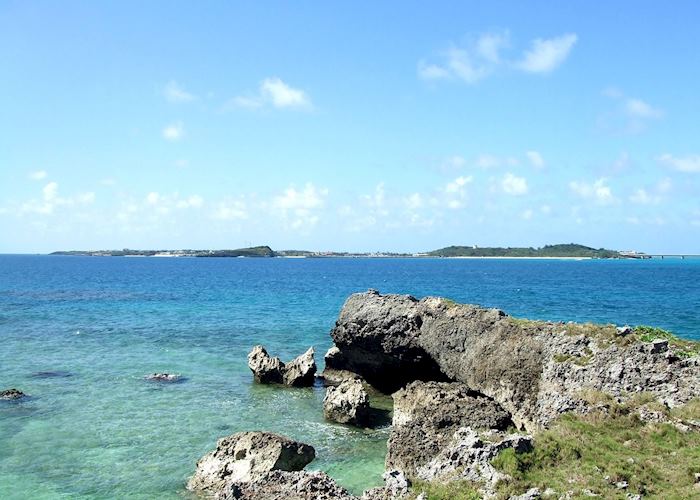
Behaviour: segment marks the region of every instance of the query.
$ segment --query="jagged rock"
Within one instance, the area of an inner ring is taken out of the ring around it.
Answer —
[[[357,500],[325,473],[318,471],[306,471],[288,472],[276,470],[267,473],[254,481],[246,483],[230,483],[221,493],[216,496],[216,500]]]
[[[314,447],[277,434],[266,432],[240,432],[218,440],[216,449],[205,455],[197,462],[195,474],[190,478],[187,486],[190,490],[204,492],[211,495],[219,493],[232,483],[244,483],[257,480],[272,470],[299,471],[316,457]]]
[[[341,423],[363,426],[367,423],[370,415],[369,397],[360,380],[347,380],[336,386],[331,386],[327,387],[325,396],[323,402],[324,414],[327,419]]]
[[[157,382],[177,382],[181,380],[181,375],[177,374],[163,373],[154,373],[143,377],[147,380]]]
[[[439,453],[450,440],[459,428],[467,426],[477,429],[492,429],[505,430],[511,423],[510,416],[499,404],[488,398],[470,391],[468,387],[460,383],[436,382],[417,382],[412,383],[392,396],[394,400],[394,412],[391,431],[387,446],[386,469],[400,469],[410,475],[415,475],[417,468],[427,463]]]
[[[385,483],[385,488],[392,498],[396,498],[401,497],[407,494],[411,484],[402,471],[396,470],[389,470],[382,475]]]
[[[591,410],[591,405],[581,394],[586,391],[601,391],[624,401],[641,391],[651,394],[670,408],[683,404],[700,395],[700,355],[676,354],[678,348],[665,341],[650,343],[619,335],[614,326],[534,322],[515,320],[499,310],[459,304],[443,299],[430,297],[419,300],[405,295],[381,295],[373,291],[353,295],[346,301],[331,334],[339,351],[337,368],[356,372],[381,391],[393,391],[414,380],[434,380],[447,379],[462,382],[472,389],[493,399],[511,414],[513,422],[520,428],[535,430],[547,425],[561,414],[569,411],[585,413]]]
[[[19,390],[15,388],[11,388],[6,390],[0,391],[0,400],[17,400],[26,397],[26,394]]]
[[[373,290],[362,294],[352,294],[345,303],[331,335],[340,353],[335,369],[343,369],[357,373],[375,387],[385,393],[392,393],[413,380],[445,380],[436,363],[417,342],[421,330],[422,319],[416,306],[418,302],[414,297],[397,295],[383,296]]]
[[[510,497],[509,500],[533,500],[541,498],[542,494],[541,489],[535,487],[528,490],[524,493],[520,495]]]
[[[317,369],[314,357],[314,350],[312,346],[303,354],[288,363],[284,364],[283,376],[283,380],[286,385],[293,386],[313,386],[315,374]]]
[[[283,383],[283,369],[284,365],[278,357],[271,357],[262,345],[256,345],[248,355],[248,365],[252,372],[256,381],[263,384],[276,383]]]
[[[348,370],[343,368],[347,363],[337,346],[332,346],[326,353],[324,357],[325,368],[319,377],[329,384],[337,385],[346,380],[358,379],[361,380],[363,379],[357,374]]]
[[[495,485],[500,481],[509,477],[495,469],[491,462],[500,452],[508,448],[513,448],[517,454],[532,450],[532,437],[528,435],[514,434],[507,435],[497,431],[487,431],[481,434],[468,426],[457,430],[450,441],[435,458],[425,465],[417,469],[417,478],[427,481],[454,480],[465,480],[481,484],[483,495],[488,496],[493,493]]]
[[[278,357],[271,357],[267,352],[264,347],[260,345],[256,345],[248,355],[248,365],[252,372],[256,381],[260,383],[267,384],[276,383],[299,387],[304,386],[311,386],[314,382],[314,377],[317,369],[314,358],[314,350],[312,346],[303,354],[286,364],[281,361]]]

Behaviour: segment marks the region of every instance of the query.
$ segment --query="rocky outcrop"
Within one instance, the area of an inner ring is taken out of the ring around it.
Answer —
[[[270,432],[241,432],[218,440],[216,449],[202,457],[197,463],[195,473],[190,479],[187,486],[190,490],[203,492],[212,495],[231,490],[232,486],[256,481],[271,471],[300,471],[315,458],[315,449],[311,446]]]
[[[369,397],[360,380],[355,379],[353,380],[346,380],[336,387],[332,386],[327,387],[323,403],[324,414],[326,419],[340,423],[364,426],[369,422],[370,414]]]
[[[415,476],[418,468],[426,464],[446,446],[458,429],[467,426],[476,429],[488,429],[505,430],[511,423],[509,415],[499,404],[484,396],[473,392],[462,383],[432,382],[424,382],[416,381],[394,394],[394,413],[391,431],[387,446],[386,469],[400,469],[410,476]]]
[[[465,480],[482,485],[482,492],[487,496],[491,493],[498,482],[509,477],[496,469],[490,462],[502,451],[512,447],[517,454],[532,450],[532,436],[517,434],[507,434],[497,431],[488,431],[480,433],[469,427],[457,429],[448,444],[427,464],[418,468],[416,476],[424,481]]]
[[[260,383],[267,384],[275,383],[298,387],[305,386],[311,386],[314,382],[314,377],[317,369],[314,358],[314,350],[312,346],[303,354],[286,364],[281,361],[278,357],[271,357],[267,352],[264,347],[260,345],[256,345],[248,355],[248,365],[252,372],[256,381]]]
[[[19,390],[15,388],[11,388],[6,390],[0,391],[0,400],[18,400],[26,397],[26,394]]]
[[[283,380],[286,385],[299,387],[300,386],[310,386],[314,384],[314,379],[317,369],[314,357],[314,350],[312,346],[307,351],[290,362],[284,365],[283,376]]]
[[[346,380],[358,379],[359,380],[363,379],[359,375],[344,368],[347,364],[347,360],[344,359],[338,347],[333,345],[326,353],[324,357],[325,367],[320,376],[324,381],[326,383],[336,385],[341,383]]]
[[[337,369],[344,369],[359,374],[373,386],[385,393],[392,393],[413,380],[441,380],[445,379],[436,363],[418,343],[423,321],[415,298],[408,296],[392,295],[390,301],[374,290],[361,294],[353,294],[347,300],[331,333],[335,346],[339,349]]]
[[[325,473],[318,471],[306,471],[288,472],[276,470],[266,473],[254,481],[245,483],[232,483],[221,493],[216,496],[217,500],[353,500],[357,499],[350,494]]]
[[[177,374],[165,373],[153,373],[144,377],[146,380],[156,382],[162,382],[171,383],[178,382],[183,380],[181,375]]]
[[[582,393],[588,390],[605,392],[623,400],[638,392],[652,393],[659,401],[671,407],[683,404],[700,394],[700,356],[680,351],[666,341],[643,342],[626,330],[620,332],[613,326],[571,324],[517,320],[498,310],[458,304],[445,299],[430,297],[419,300],[405,295],[381,295],[375,291],[353,295],[347,300],[331,333],[338,349],[336,369],[346,369],[357,373],[380,390],[393,391],[414,380],[449,380],[462,382],[472,390],[493,399],[505,409],[518,427],[530,430],[544,427],[564,411],[588,412],[590,406]]]

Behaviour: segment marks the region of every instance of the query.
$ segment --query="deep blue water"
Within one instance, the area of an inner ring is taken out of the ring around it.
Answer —
[[[314,344],[319,362],[331,342],[328,333],[347,295],[373,287],[383,292],[446,296],[456,301],[498,307],[515,316],[539,319],[645,324],[667,328],[684,337],[700,339],[700,260],[604,261],[440,259],[186,259],[16,256],[0,256],[0,388],[18,387],[33,397],[22,403],[0,402],[0,498],[184,498],[183,486],[197,459],[214,446],[216,438],[241,430],[263,429],[281,432],[316,446],[318,458],[310,467],[324,469],[356,492],[380,481],[387,429],[363,431],[324,422],[321,409],[322,389],[285,389],[253,385],[245,355],[255,343],[263,343],[270,352],[287,360]],[[157,371],[179,372],[188,378],[184,383],[162,386],[144,382],[143,375]],[[39,371],[63,371],[63,377],[36,377]]]

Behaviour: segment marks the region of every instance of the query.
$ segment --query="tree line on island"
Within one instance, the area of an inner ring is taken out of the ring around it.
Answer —
[[[369,252],[325,252],[301,250],[288,250],[274,251],[268,246],[259,246],[235,249],[209,250],[194,250],[190,249],[172,250],[136,250],[132,249],[112,250],[78,251],[57,251],[49,255],[145,257],[261,257],[265,258],[278,257],[302,257],[313,258],[336,257],[482,257],[577,258],[591,258],[602,259],[631,257],[630,253],[602,248],[598,249],[578,244],[562,244],[547,245],[538,248],[532,247],[489,247],[467,246],[451,246],[423,253]]]

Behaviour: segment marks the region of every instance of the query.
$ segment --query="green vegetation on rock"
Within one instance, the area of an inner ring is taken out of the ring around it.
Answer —
[[[570,243],[566,244],[547,245],[541,248],[525,247],[489,247],[453,246],[448,247],[429,252],[429,255],[439,257],[570,257],[593,258],[617,258],[621,256],[617,251],[604,249],[596,249],[582,245]]]

